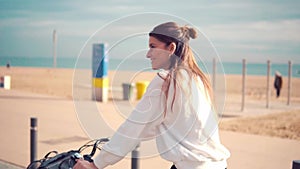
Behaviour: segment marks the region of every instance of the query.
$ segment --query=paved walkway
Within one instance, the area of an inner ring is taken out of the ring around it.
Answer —
[[[3,169],[20,169],[24,168],[24,167],[16,165],[17,164],[12,164],[12,163],[5,161],[1,161],[0,159],[0,168]]]
[[[17,91],[0,89],[0,136],[1,140],[0,149],[0,168],[19,168],[18,166],[27,166],[30,158],[29,135],[30,117],[38,117],[38,158],[42,157],[51,150],[57,150],[60,152],[78,148],[89,140],[79,124],[75,110],[73,101],[60,98],[46,96]],[[292,169],[292,161],[300,159],[300,141],[269,137],[224,131],[220,132],[222,142],[228,147],[232,154],[231,158],[228,161],[228,168],[233,169],[263,169],[267,168],[278,169],[284,168],[288,169]],[[231,117],[257,114],[257,112],[269,113],[275,110],[296,109],[296,105],[288,107],[276,104],[270,109],[265,109],[263,104],[259,103],[250,103],[257,106],[248,106],[245,112],[240,112],[239,106],[233,106],[237,103],[230,102],[225,109],[224,117]],[[145,158],[140,161],[141,169],[160,168],[169,168],[171,164],[163,160],[158,156]],[[130,159],[126,158],[117,164],[108,168],[114,169],[121,168],[130,168]],[[111,110],[114,105],[111,102],[106,104],[99,104],[102,110],[107,111]],[[118,101],[125,109],[127,105],[123,101]],[[83,101],[87,104],[96,104],[91,101]],[[148,142],[141,145],[147,149]],[[101,134],[107,132],[101,130]],[[90,111],[86,109],[86,114]],[[10,165],[15,163],[17,166]],[[114,126],[118,124],[110,124]]]

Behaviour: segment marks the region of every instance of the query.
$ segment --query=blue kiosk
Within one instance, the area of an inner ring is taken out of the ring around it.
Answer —
[[[108,73],[108,56],[106,56],[106,50],[105,52],[106,44],[102,43],[98,44],[93,44],[93,48],[92,67],[92,99],[96,101],[107,102],[108,100],[108,90],[109,86]]]

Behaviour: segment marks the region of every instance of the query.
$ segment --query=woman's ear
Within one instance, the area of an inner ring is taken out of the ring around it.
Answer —
[[[170,53],[174,54],[174,53],[176,50],[176,45],[173,41],[168,47],[168,49],[170,52]]]

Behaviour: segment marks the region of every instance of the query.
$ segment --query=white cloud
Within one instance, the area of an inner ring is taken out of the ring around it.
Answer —
[[[72,2],[68,1],[51,2],[45,3],[37,2],[33,1],[25,4],[20,3],[13,7],[9,8],[6,7],[0,14],[3,14],[0,24],[0,31],[4,30],[8,39],[11,35],[11,42],[17,41],[26,43],[30,42],[38,41],[42,42],[51,40],[53,29],[56,29],[60,40],[64,38],[63,48],[65,52],[70,51],[69,46],[76,46],[75,42],[80,41],[77,46],[81,45],[82,41],[86,40],[101,27],[116,19],[136,12],[155,11],[165,12],[185,18],[193,22],[192,24],[201,25],[201,29],[214,44],[229,56],[243,54],[252,55],[258,55],[257,58],[264,54],[273,55],[275,50],[281,50],[275,54],[283,54],[292,51],[293,56],[300,50],[295,47],[300,43],[300,26],[299,11],[296,7],[299,2],[289,0],[286,2],[272,2],[272,4],[268,1],[241,1],[237,0],[223,1],[201,1],[196,0],[188,3],[183,1],[170,4],[171,0],[166,2],[153,0],[155,1],[136,2],[131,0],[115,0],[105,2],[95,1],[89,1],[85,2],[77,1]],[[103,37],[110,38],[110,41],[119,40],[124,37],[124,33],[138,33],[150,31],[154,24],[150,23],[154,18],[148,18],[141,21],[136,21],[124,22],[115,27],[106,30],[97,34],[95,40],[103,40]]]
[[[299,63],[299,50],[297,47],[300,43],[300,19],[288,19],[286,20],[262,21],[252,22],[248,22],[229,24],[221,24],[208,26],[203,28],[202,30],[212,41],[216,47],[220,54],[224,59],[235,60],[246,58],[250,61],[255,62],[263,62],[269,59],[279,62],[287,62],[287,60],[291,60],[295,62]]]
[[[247,22],[242,23],[230,24],[214,25],[204,28],[208,36],[213,39],[217,41],[228,42],[232,41],[247,42],[270,42],[268,41],[300,42],[300,20],[299,19],[295,20],[291,20],[269,21]]]

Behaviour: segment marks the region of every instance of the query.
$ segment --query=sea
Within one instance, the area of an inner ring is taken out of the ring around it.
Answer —
[[[9,63],[11,67],[17,66],[18,67],[36,67],[49,68],[53,67],[53,58],[49,57],[0,57],[0,66],[5,66]],[[151,65],[149,59],[137,59],[125,60],[121,58],[109,58],[108,63],[108,70],[135,71],[151,71]],[[92,62],[90,58],[80,58],[80,59],[69,57],[57,57],[56,64],[56,68],[87,69],[92,69]],[[243,70],[242,61],[240,62],[218,62],[216,69],[217,73],[231,74],[236,75],[241,75]],[[267,62],[263,63],[246,63],[246,74],[250,75],[267,76]],[[289,68],[288,63],[270,63],[270,74],[274,75],[277,70],[284,76],[288,76]],[[202,70],[207,73],[213,73],[212,62],[202,62],[198,63]],[[300,64],[294,64],[293,62],[291,75],[296,78],[300,78]]]

